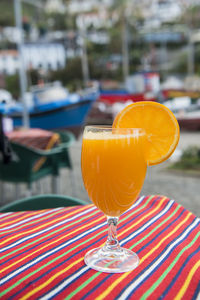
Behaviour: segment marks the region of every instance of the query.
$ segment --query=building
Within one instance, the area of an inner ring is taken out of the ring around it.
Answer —
[[[62,14],[66,12],[66,6],[63,2],[63,0],[47,0],[45,6],[45,10],[49,13],[62,13]]]
[[[145,23],[144,24],[145,28],[158,28],[164,23],[168,22],[172,22],[181,16],[182,12],[182,8],[178,1],[171,0],[152,0],[147,3],[144,3],[144,5],[142,10],[142,14],[145,19]]]
[[[65,50],[63,45],[58,43],[28,43],[23,46],[22,50],[24,62],[27,69],[42,69],[46,71],[49,70],[55,70],[60,69],[65,67],[66,61],[66,55]],[[17,73],[19,68],[19,56],[17,50],[0,50],[0,73],[5,74],[11,75]]]
[[[0,50],[0,73],[3,74],[12,75],[16,73],[19,67],[18,52],[15,50]]]
[[[80,14],[91,11],[92,10],[99,10],[99,8],[104,7],[108,7],[115,1],[113,0],[76,0],[71,0],[68,5],[68,9],[69,13],[76,14]]]

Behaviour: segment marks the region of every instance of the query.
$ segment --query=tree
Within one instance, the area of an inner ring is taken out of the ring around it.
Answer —
[[[50,81],[54,81],[58,80],[61,81],[62,84],[67,87],[72,91],[76,90],[77,88],[81,88],[82,86],[82,77],[81,62],[80,58],[75,58],[68,61],[66,66],[64,69],[55,71],[51,71],[49,75],[49,79]]]
[[[116,29],[112,32],[117,35],[117,31],[118,29],[118,34],[120,34],[121,38],[118,36],[117,38],[118,44],[121,43],[122,63],[122,69],[123,75],[124,81],[129,74],[130,70],[130,62],[131,64],[130,55],[130,49],[129,51],[131,37],[130,39],[130,28],[132,31],[132,33],[136,34],[136,21],[138,20],[142,20],[141,10],[140,3],[139,4],[137,0],[116,0],[111,8],[110,12],[112,15],[116,15],[118,20]],[[112,40],[113,46],[114,44]]]
[[[13,74],[15,75],[10,75],[5,77],[5,88],[12,94],[13,98],[18,99],[20,95],[19,78],[18,74]]]

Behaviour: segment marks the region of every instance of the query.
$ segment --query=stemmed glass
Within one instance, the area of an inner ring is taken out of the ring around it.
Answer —
[[[117,223],[120,215],[132,206],[139,194],[143,185],[146,172],[147,164],[144,151],[146,135],[144,130],[140,128],[123,128],[115,129],[111,127],[95,126],[86,126],[83,134],[81,163],[82,167],[82,175],[85,187],[92,202],[106,215],[108,224],[108,237],[104,246],[90,250],[85,256],[85,263],[92,268],[99,271],[113,273],[119,273],[129,271],[137,267],[139,263],[139,259],[137,254],[125,248],[120,247],[117,237]]]

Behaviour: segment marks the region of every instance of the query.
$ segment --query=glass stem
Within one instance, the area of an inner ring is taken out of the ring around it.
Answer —
[[[118,217],[107,217],[108,227],[108,237],[104,247],[105,247],[106,250],[112,251],[118,250],[120,247],[117,237],[117,229]]]

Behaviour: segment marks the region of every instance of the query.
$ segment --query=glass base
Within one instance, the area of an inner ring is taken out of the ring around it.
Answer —
[[[97,248],[93,249],[86,253],[84,260],[85,262],[89,267],[98,271],[110,273],[121,273],[130,271],[136,268],[139,264],[139,258],[136,253],[135,253],[128,249],[120,247],[118,249],[114,250],[110,250],[105,247],[101,248]]]

